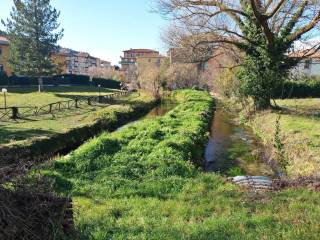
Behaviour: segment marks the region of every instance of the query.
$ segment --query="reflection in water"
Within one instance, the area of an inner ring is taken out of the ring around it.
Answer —
[[[143,119],[150,118],[154,118],[156,117],[165,115],[165,114],[173,109],[177,104],[175,102],[171,101],[164,101],[158,106],[151,110]]]
[[[247,128],[236,126],[232,121],[232,116],[220,110],[217,110],[214,115],[210,131],[210,138],[205,150],[205,170],[210,172],[211,171],[220,172],[229,176],[244,175],[256,175],[275,176],[270,166],[264,162],[260,149],[261,149],[253,134]]]
[[[133,125],[144,119],[150,119],[165,115],[165,114],[173,109],[173,108],[178,105],[173,101],[171,101],[167,100],[169,101],[164,101],[158,106],[154,108],[146,115],[138,120],[134,121],[131,122],[117,129],[116,131],[119,131],[125,128]]]

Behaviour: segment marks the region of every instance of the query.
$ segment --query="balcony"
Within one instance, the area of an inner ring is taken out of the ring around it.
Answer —
[[[122,65],[125,64],[129,65],[133,65],[136,63],[131,61],[125,61],[123,60],[118,63]]]

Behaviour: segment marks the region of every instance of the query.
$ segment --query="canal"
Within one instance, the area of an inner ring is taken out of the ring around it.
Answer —
[[[256,136],[252,132],[250,129],[242,125],[239,125],[234,122],[234,116],[222,109],[217,108],[213,117],[210,130],[210,137],[208,143],[205,148],[205,160],[204,169],[208,172],[218,172],[224,175],[231,176],[245,175],[258,176],[266,176],[273,177],[276,175],[271,166],[265,160],[263,148]]]

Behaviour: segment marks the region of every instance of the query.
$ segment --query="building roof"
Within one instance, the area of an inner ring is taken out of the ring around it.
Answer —
[[[313,50],[309,51],[311,50],[302,50],[300,51],[299,51],[292,53],[289,54],[290,57],[299,58],[318,59],[319,61],[320,57],[320,51]]]
[[[3,45],[9,45],[10,42],[9,41],[6,37],[2,36],[0,36],[0,44]]]
[[[146,58],[146,59],[151,58],[166,58],[166,57],[160,54],[159,55],[153,56],[139,56],[135,58],[139,59]]]
[[[126,50],[122,52],[140,52],[138,53],[142,52],[144,53],[147,52],[157,53],[159,52],[151,49],[129,49],[131,50]]]

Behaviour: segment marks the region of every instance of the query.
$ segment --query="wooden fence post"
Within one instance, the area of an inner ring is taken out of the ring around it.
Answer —
[[[52,111],[52,104],[49,104],[49,112],[51,115]]]
[[[76,108],[80,107],[78,105],[78,99],[76,97],[75,102],[75,108]]]
[[[18,109],[18,107],[11,107],[12,111],[12,119],[17,119],[19,114]]]

